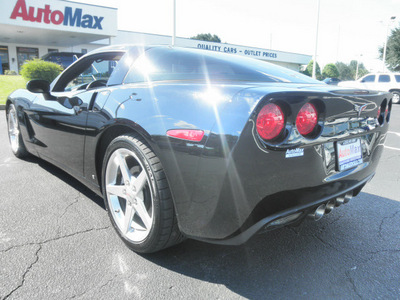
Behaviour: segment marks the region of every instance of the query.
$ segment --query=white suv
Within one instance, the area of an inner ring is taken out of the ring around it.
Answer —
[[[347,87],[359,88],[366,89],[392,92],[393,96],[392,103],[400,103],[400,73],[371,73],[373,74],[368,74],[364,76],[356,81],[345,81],[339,82],[338,86]]]

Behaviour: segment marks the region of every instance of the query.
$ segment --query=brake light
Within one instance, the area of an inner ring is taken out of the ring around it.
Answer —
[[[314,105],[310,103],[306,103],[300,110],[297,116],[296,121],[296,126],[300,134],[304,136],[309,134],[313,131],[316,126],[318,122],[318,116],[317,111]]]
[[[263,139],[267,140],[271,140],[279,136],[283,129],[285,124],[284,115],[283,111],[277,104],[269,103],[262,108],[257,117],[256,124],[257,132]]]
[[[200,130],[179,129],[174,129],[172,130],[168,130],[167,132],[167,136],[185,140],[198,142],[201,141],[204,135],[204,131]]]
[[[381,109],[379,106],[377,116],[378,120],[379,118],[381,113]]]

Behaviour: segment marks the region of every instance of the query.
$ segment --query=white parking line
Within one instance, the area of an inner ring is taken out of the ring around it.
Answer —
[[[394,150],[400,151],[400,148],[398,148],[387,146],[385,145],[384,147],[389,149]]]
[[[400,148],[398,148],[384,145],[386,146],[383,147],[393,150],[400,151]],[[392,131],[388,131],[387,133],[393,134],[398,136],[399,137],[400,137],[400,133]]]
[[[400,133],[395,132],[391,131],[388,131],[388,133],[394,134],[400,137]]]

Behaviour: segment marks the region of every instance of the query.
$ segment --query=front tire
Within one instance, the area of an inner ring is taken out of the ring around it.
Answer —
[[[171,195],[165,175],[160,161],[144,140],[139,135],[131,134],[115,138],[107,148],[103,163],[102,179],[105,203],[112,223],[119,236],[132,250],[142,253],[148,253],[155,252],[178,243],[184,239],[178,228]]]
[[[393,91],[392,94],[393,94],[392,103],[395,104],[399,104],[400,102],[400,92],[396,91]]]
[[[8,132],[9,140],[13,154],[17,157],[20,158],[26,157],[29,154],[24,145],[21,133],[20,134],[20,129],[17,112],[15,107],[14,104],[10,104],[8,108],[6,116],[7,116],[7,120]]]

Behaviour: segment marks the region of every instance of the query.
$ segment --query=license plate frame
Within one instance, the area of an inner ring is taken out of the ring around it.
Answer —
[[[338,171],[344,171],[350,169],[359,165],[363,163],[363,159],[362,152],[361,142],[360,138],[355,138],[337,142],[336,145],[336,151]]]

